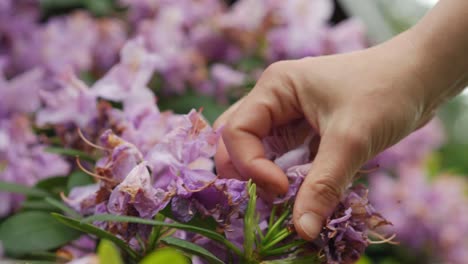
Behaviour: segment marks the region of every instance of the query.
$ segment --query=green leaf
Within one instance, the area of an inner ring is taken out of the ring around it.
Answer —
[[[214,232],[214,231],[190,225],[177,223],[168,223],[161,221],[152,220],[129,216],[121,216],[106,214],[100,214],[91,216],[82,220],[83,223],[87,223],[95,221],[100,221],[123,222],[136,223],[157,226],[162,226],[179,229],[191,232],[197,233],[218,242],[222,243],[238,255],[242,256],[242,254],[238,248],[224,237],[218,233]]]
[[[99,259],[99,263],[123,264],[124,263],[120,255],[120,253],[117,247],[111,241],[104,239],[99,243],[99,244],[97,252],[98,254]]]
[[[40,199],[42,200],[25,200],[21,205],[21,210],[25,211],[27,210],[32,211],[30,210],[36,211],[40,211],[55,212],[53,211],[59,212],[60,210],[56,207],[45,201],[46,200]]]
[[[71,191],[72,188],[79,186],[83,186],[93,184],[94,182],[93,178],[87,174],[82,171],[73,171],[68,178],[67,185],[66,183],[68,192]]]
[[[52,147],[49,147],[45,148],[46,153],[47,152],[68,156],[75,157],[81,158],[80,159],[89,161],[94,162],[96,161],[96,158],[93,157],[84,152],[77,150],[68,148]]]
[[[53,206],[58,209],[59,209],[63,212],[74,218],[81,218],[81,215],[80,215],[74,210],[67,205],[60,201],[49,197],[45,198],[45,201],[52,206]]]
[[[193,92],[188,92],[181,96],[166,97],[162,98],[158,101],[158,105],[161,110],[172,110],[180,114],[184,114],[188,113],[192,109],[196,109],[203,108],[202,114],[208,121],[212,123],[220,115],[227,109],[228,105],[222,105],[216,102],[215,98],[207,96],[200,95]]]
[[[361,257],[358,262],[355,263],[357,264],[370,264],[372,263],[370,259],[366,256],[365,255],[361,256]]]
[[[118,238],[112,234],[93,225],[81,222],[80,221],[60,214],[52,213],[52,216],[64,224],[70,227],[83,232],[97,236],[97,237],[111,241],[126,252],[131,258],[136,259],[138,254],[132,249],[128,246],[126,242]]]
[[[318,264],[323,262],[321,261],[320,261],[316,255],[308,255],[310,256],[306,256],[296,257],[296,256],[284,259],[274,260],[267,261],[263,261],[259,264]]]
[[[57,197],[58,197],[60,193],[65,191],[66,185],[68,179],[69,178],[65,176],[62,176],[58,177],[50,177],[42,180],[36,183],[35,187],[39,189],[41,189],[48,192],[48,193],[52,194]]]
[[[172,237],[166,237],[160,240],[162,241],[162,242],[170,246],[177,248],[181,250],[204,258],[210,262],[211,263],[218,263],[223,264],[224,262],[219,259],[214,255],[207,250],[200,246],[195,244],[178,238]]]
[[[255,245],[256,233],[256,228],[258,224],[256,216],[256,185],[249,180],[248,187],[247,185],[249,196],[249,200],[245,214],[244,219],[244,255],[248,261],[253,261],[253,254]]]
[[[36,251],[44,251],[56,248],[65,244],[70,241],[77,239],[81,233],[70,228],[55,220],[49,213],[29,211],[25,212],[19,213],[8,218],[0,227],[0,238],[6,251],[7,252],[13,254],[24,254]]]
[[[42,198],[50,196],[51,195],[43,190],[37,188],[31,187],[26,186],[14,183],[2,181],[0,181],[0,191],[2,191],[22,194],[31,197],[42,197]]]
[[[162,248],[146,256],[143,260],[138,263],[141,264],[152,264],[161,263],[182,264],[189,264],[190,262],[185,256],[178,251],[172,248]]]
[[[218,226],[218,224],[214,218],[210,216],[201,216],[201,215],[197,213],[191,220],[184,224],[195,226],[202,228],[207,229],[214,231],[216,231]],[[159,213],[166,217],[175,220],[173,221],[177,221],[175,217],[173,215],[171,206],[167,206],[163,209]]]

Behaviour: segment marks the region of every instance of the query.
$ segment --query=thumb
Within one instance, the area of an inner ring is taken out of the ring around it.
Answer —
[[[341,199],[344,192],[352,180],[354,175],[364,162],[368,155],[368,139],[359,133],[351,133],[349,131],[345,133],[324,133],[322,137],[316,157],[313,162],[312,166],[303,183],[297,195],[295,203],[293,216],[295,228],[300,236],[307,240],[315,239],[319,234],[324,223],[327,217],[330,216]]]

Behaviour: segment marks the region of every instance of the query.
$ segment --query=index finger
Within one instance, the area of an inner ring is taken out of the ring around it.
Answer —
[[[294,92],[291,87],[280,87],[270,84],[260,83],[245,99],[241,106],[232,114],[230,122],[226,126],[223,131],[223,139],[229,154],[234,165],[241,174],[251,178],[258,184],[269,191],[279,194],[283,194],[287,192],[288,188],[288,181],[286,176],[282,170],[270,160],[266,159],[262,139],[269,134],[272,128],[286,124],[301,117],[300,111],[297,110],[297,105]]]

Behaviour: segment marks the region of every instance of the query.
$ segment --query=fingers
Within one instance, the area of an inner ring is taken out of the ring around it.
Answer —
[[[282,170],[271,161],[266,159],[262,142],[262,138],[268,135],[273,127],[279,126],[301,117],[298,107],[294,89],[288,83],[283,67],[275,66],[273,69],[267,70],[250,94],[244,99],[241,105],[230,115],[229,120],[223,130],[223,139],[232,162],[243,178],[252,178],[258,185],[271,192],[277,194],[283,194],[287,192],[288,188],[288,182],[286,177]]]
[[[355,136],[349,133],[336,133],[332,132],[323,134],[317,155],[313,162],[312,166],[297,195],[294,210],[293,216],[295,227],[299,235],[305,239],[310,240],[315,239],[318,235],[327,217],[333,212],[341,198],[342,194],[352,180],[353,176],[367,157],[367,139],[363,136]]]
[[[242,176],[237,170],[234,166],[230,158],[225,146],[224,142],[221,137],[218,143],[217,150],[214,158],[216,167],[217,173],[220,178],[232,178],[242,180],[246,180]],[[231,116],[241,104],[244,98],[241,98],[220,116],[213,124],[213,128],[216,129],[224,125],[229,120]]]

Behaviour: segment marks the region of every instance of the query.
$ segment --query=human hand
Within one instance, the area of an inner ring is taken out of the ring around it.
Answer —
[[[218,173],[224,177],[245,179],[250,177],[263,189],[269,193],[284,194],[288,189],[288,181],[283,171],[271,161],[266,158],[261,140],[274,128],[301,119],[306,120],[320,136],[319,147],[311,168],[297,195],[294,209],[293,218],[297,232],[305,239],[313,239],[318,235],[325,220],[333,211],[345,189],[351,182],[356,173],[366,161],[386,148],[394,144],[430,119],[437,100],[426,97],[427,85],[420,77],[423,73],[419,71],[422,61],[414,47],[404,35],[390,42],[364,51],[347,54],[279,62],[267,68],[252,91],[223,114],[216,122],[214,126],[224,125],[223,134],[223,142],[219,145],[215,160]],[[307,131],[297,131],[301,134],[307,134]]]

